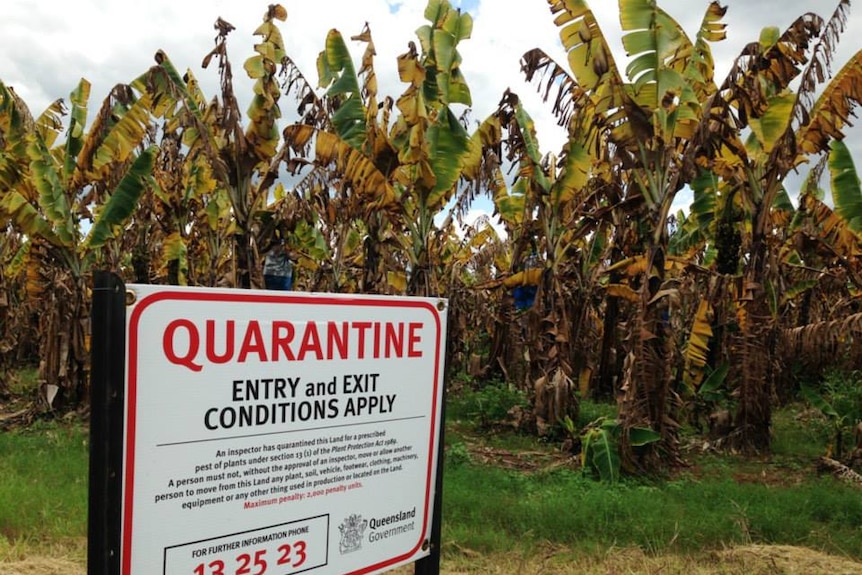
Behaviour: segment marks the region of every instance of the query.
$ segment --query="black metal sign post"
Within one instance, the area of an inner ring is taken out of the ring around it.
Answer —
[[[415,562],[414,567],[414,575],[440,575],[442,510],[443,486],[443,469],[445,422],[446,390],[446,377],[444,377],[441,406],[437,448],[438,450],[434,500],[432,504],[432,523],[429,543],[431,551],[429,555]]]
[[[447,356],[444,369],[441,398],[439,429],[437,444],[437,465],[435,483],[435,496],[432,505],[432,521],[430,537],[430,555],[414,563],[414,575],[439,575],[440,571],[442,534],[441,536],[442,522],[443,478],[444,463],[445,417],[447,398],[447,384],[449,378],[448,348],[452,339],[447,338]]]
[[[90,436],[88,542],[87,575],[120,575],[122,450],[123,434],[125,351],[125,286],[119,277],[109,272],[95,272],[92,303],[91,370],[91,411]]]

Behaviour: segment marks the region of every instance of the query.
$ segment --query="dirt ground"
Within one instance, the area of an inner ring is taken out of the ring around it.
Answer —
[[[463,550],[444,558],[441,570],[442,575],[638,575],[680,574],[691,575],[859,575],[862,571],[862,563],[800,547],[755,545],[704,553],[696,558],[672,555],[658,556],[648,555],[637,549],[612,549],[603,557],[580,560],[574,557],[564,548],[552,547],[534,549],[535,555],[528,557],[509,555],[484,556]],[[86,570],[83,564],[62,558],[28,557],[12,561],[0,561],[0,575],[85,575]],[[411,565],[394,571],[394,575],[408,575],[414,572]]]

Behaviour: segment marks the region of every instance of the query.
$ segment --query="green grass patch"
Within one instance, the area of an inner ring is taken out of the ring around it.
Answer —
[[[561,544],[583,552],[615,546],[637,546],[650,553],[693,552],[736,544],[761,543],[805,546],[862,558],[862,500],[856,490],[827,478],[813,478],[800,485],[777,487],[753,483],[741,483],[725,476],[707,480],[685,479],[655,484],[628,481],[613,485],[590,480],[577,471],[564,470],[533,475],[467,464],[448,466],[444,491],[444,538],[481,553],[510,552],[513,545],[528,548],[544,541]]]
[[[589,400],[580,400],[577,427],[577,428],[582,429],[591,423],[601,418],[613,419],[617,417],[618,413],[618,409],[617,404],[597,402]]]
[[[61,540],[86,537],[89,441],[86,428],[78,424],[37,423],[25,430],[8,431],[0,434],[0,526],[0,535],[13,545],[22,543],[53,544]]]
[[[528,401],[526,395],[521,391],[503,382],[491,381],[477,388],[468,387],[462,390],[456,395],[449,395],[446,415],[456,420],[465,419],[473,422],[480,427],[487,427],[495,425],[508,419],[510,410],[516,407],[528,408]]]
[[[36,394],[38,386],[38,369],[34,367],[30,367],[7,373],[7,391],[14,397],[30,397]]]
[[[786,458],[809,461],[820,456],[824,455],[827,446],[832,439],[832,426],[825,416],[804,404],[798,403],[787,406],[773,414],[773,430],[772,453],[774,458]]]
[[[665,480],[626,479],[615,485],[596,481],[571,465],[553,470],[528,473],[479,464],[467,447],[471,445],[546,453],[558,450],[559,445],[497,428],[489,429],[468,416],[473,400],[465,404],[458,397],[449,400],[459,418],[453,419],[448,411],[448,446],[444,493],[444,541],[485,554],[523,552],[547,542],[590,555],[616,547],[637,547],[651,554],[674,552],[692,553],[742,544],[777,544],[803,546],[862,559],[862,499],[856,489],[827,476],[817,477],[814,460],[823,454],[829,439],[829,422],[804,404],[796,404],[774,412],[774,453],[768,457],[745,457],[728,453],[700,452],[697,438],[689,438],[694,447],[684,455],[691,465]],[[602,417],[615,418],[616,406],[586,401],[581,403],[578,428]]]

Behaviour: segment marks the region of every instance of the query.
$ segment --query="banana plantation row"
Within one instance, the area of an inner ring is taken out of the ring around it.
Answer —
[[[400,95],[379,94],[372,32],[367,25],[351,41],[363,50],[357,66],[342,34],[332,30],[317,60],[317,85],[286,55],[278,23],[287,17],[281,5],[271,5],[255,33],[260,39],[241,71],[255,81],[247,113],[240,113],[227,46],[232,26],[219,18],[215,45],[202,64],[219,70],[219,94],[205,95],[191,69],[181,74],[165,52],[132,82],[115,86],[90,118],[90,85],[83,79],[67,99],[34,116],[11,86],[0,83],[0,207],[5,229],[0,254],[0,372],[38,357],[40,378],[55,407],[87,403],[89,284],[93,269],[114,269],[130,282],[260,288],[263,254],[282,239],[296,256],[295,290],[443,296],[451,299],[449,368],[481,378],[500,378],[528,393],[534,408],[528,423],[541,434],[576,418],[579,396],[615,399],[619,407],[620,451],[627,471],[657,471],[679,460],[678,429],[691,414],[726,407],[733,417],[725,433],[734,446],[751,451],[769,450],[771,411],[800,374],[815,376],[825,363],[860,359],[862,192],[844,137],[862,88],[862,51],[832,74],[832,58],[851,4],[843,0],[828,17],[804,13],[785,31],[765,29],[759,39],[744,45],[725,79],[715,79],[711,45],[725,38],[725,6],[710,2],[694,39],[651,0],[619,0],[622,42],[630,61],[623,73],[585,0],[547,0],[568,60],[556,63],[539,47],[522,55],[524,80],[540,91],[569,137],[561,150],[542,151],[530,116],[514,92],[502,93],[498,109],[479,123],[466,120],[472,100],[457,47],[471,36],[472,19],[443,0],[429,0],[417,38],[395,62],[404,89]],[[487,219],[455,230],[478,196],[490,197],[506,234],[497,234]],[[671,204],[680,191],[694,195],[688,211],[671,214]],[[807,174],[799,189],[786,189],[788,175]]]

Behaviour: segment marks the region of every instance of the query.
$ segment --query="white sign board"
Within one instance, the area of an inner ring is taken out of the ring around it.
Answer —
[[[431,526],[437,461],[446,327],[446,300],[128,285],[136,298],[127,308],[126,409],[123,492],[121,562],[123,575],[205,575],[372,574],[387,571],[425,556]]]

